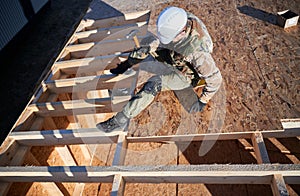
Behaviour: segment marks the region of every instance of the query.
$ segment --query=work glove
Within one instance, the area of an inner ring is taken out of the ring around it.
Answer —
[[[111,69],[110,72],[114,74],[123,74],[126,70],[130,68],[134,65],[139,63],[143,60],[149,55],[150,48],[149,46],[147,47],[141,47],[137,49],[134,49],[130,54],[127,60],[118,64],[116,68]]]
[[[131,66],[132,68],[132,66],[128,61],[127,59],[126,61],[119,63],[116,68],[110,69],[110,72],[113,74],[118,74],[116,75],[121,74],[122,74],[127,71],[127,68],[128,70]]]
[[[147,58],[149,54],[150,49],[149,45],[148,47],[143,47],[145,46],[138,48],[133,50],[130,54],[128,58],[129,63],[133,65],[140,63],[141,61]]]
[[[201,102],[199,99],[195,102],[194,102],[189,111],[189,113],[191,113],[202,112],[204,108],[206,105],[206,103]]]
[[[131,52],[130,57],[132,58],[144,60],[149,54],[150,48],[149,46],[142,46],[142,47],[135,49]]]

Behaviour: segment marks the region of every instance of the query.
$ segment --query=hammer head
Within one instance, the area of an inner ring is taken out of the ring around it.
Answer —
[[[126,39],[131,39],[135,36],[136,36],[139,31],[140,30],[135,29],[131,31],[129,31],[131,32],[126,35]]]

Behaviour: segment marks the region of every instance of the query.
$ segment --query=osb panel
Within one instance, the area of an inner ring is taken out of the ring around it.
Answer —
[[[177,158],[178,154],[177,148],[175,144],[153,143],[129,143],[127,152],[125,160],[125,165],[159,165],[176,164],[177,162]]]
[[[220,184],[216,185],[212,184],[178,184],[178,195],[190,196],[197,195],[201,196],[212,195],[216,195],[229,196],[233,193],[236,195],[272,195],[272,191],[270,186],[268,185],[241,185],[237,184],[231,185],[224,185]]]
[[[172,183],[168,184],[155,184],[139,183],[141,184],[135,183],[127,183],[125,186],[125,190],[124,195],[133,196],[139,195],[143,196],[158,195],[156,196],[171,195],[176,195],[176,184]]]

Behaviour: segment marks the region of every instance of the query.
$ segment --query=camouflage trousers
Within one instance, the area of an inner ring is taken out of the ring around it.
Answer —
[[[178,71],[177,69],[169,65],[164,64],[166,70],[159,69],[162,74],[159,74],[152,77],[145,83],[143,88],[135,95],[132,98],[124,107],[123,110],[124,115],[128,117],[128,118],[132,118],[136,116],[142,112],[145,108],[151,104],[155,97],[158,92],[163,91],[173,90],[181,103],[182,101],[182,105],[188,105],[187,107],[191,106],[198,98],[196,94],[195,94],[191,85],[191,80]],[[188,100],[182,96],[183,94],[188,96]],[[149,65],[144,65],[149,68]],[[152,66],[153,69],[153,65]]]

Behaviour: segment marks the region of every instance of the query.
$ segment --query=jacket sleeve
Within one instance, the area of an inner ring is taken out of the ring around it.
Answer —
[[[210,100],[217,91],[221,85],[222,81],[222,77],[218,67],[215,64],[214,60],[211,55],[210,53],[202,51],[197,51],[192,54],[191,64],[192,63],[193,64],[199,75],[199,76],[205,80],[206,84],[205,88],[203,90],[201,95],[199,99],[201,102],[206,103]]]

